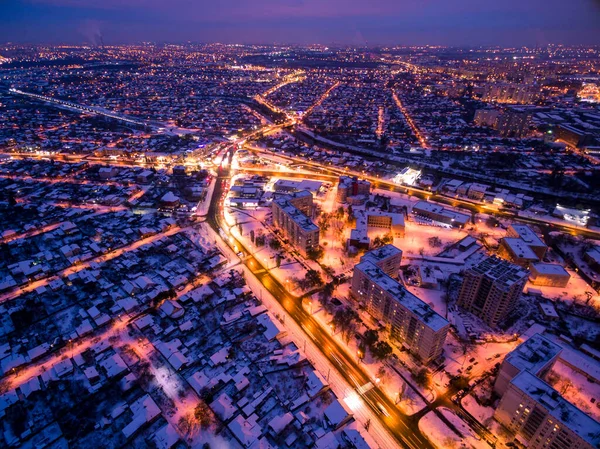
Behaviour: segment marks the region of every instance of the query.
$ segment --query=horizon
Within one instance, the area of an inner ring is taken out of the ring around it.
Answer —
[[[262,0],[249,4],[240,0],[228,0],[214,4],[204,1],[191,3],[187,0],[174,0],[168,3],[156,0],[86,0],[18,0],[2,6],[3,13],[0,19],[0,41],[17,44],[78,45],[86,44],[125,45],[146,41],[159,42],[197,42],[260,45],[306,45],[311,44],[355,46],[420,46],[424,45],[460,47],[469,46],[544,46],[548,44],[581,45],[597,45],[600,40],[600,1],[578,0],[567,3],[556,0],[522,2],[512,0],[498,4],[484,3],[473,0],[462,0],[449,4],[440,0],[431,0],[421,3],[410,0],[395,1],[381,0],[367,4],[356,0],[318,2],[314,0]]]

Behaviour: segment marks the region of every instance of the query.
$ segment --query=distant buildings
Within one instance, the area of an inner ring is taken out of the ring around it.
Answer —
[[[532,111],[524,107],[506,107],[508,108],[497,109],[493,108],[477,110],[474,117],[474,122],[476,126],[490,127],[496,129],[501,137],[513,137],[520,138],[528,135],[532,117]]]
[[[569,124],[558,124],[553,129],[553,133],[555,138],[573,147],[581,148],[581,147],[593,145],[596,143],[596,137],[592,132],[572,126]]]
[[[430,307],[407,290],[380,268],[373,259],[378,259],[381,265],[385,266],[385,260],[391,260],[387,271],[392,271],[396,255],[390,254],[389,258],[367,253],[355,267],[352,280],[351,293],[353,297],[365,304],[368,312],[374,317],[384,323],[389,330],[391,339],[400,343],[421,359],[424,363],[428,363],[436,359],[442,354],[443,346],[449,327],[448,321],[438,314]]]
[[[284,232],[285,235],[291,242],[305,257],[309,251],[316,249],[319,245],[319,227],[309,218],[312,214],[312,194],[308,191],[302,191],[293,194],[284,196],[274,200],[272,204],[273,220],[275,225]]]
[[[501,320],[513,309],[517,302],[527,281],[528,274],[526,270],[518,266],[495,257],[489,257],[479,264],[466,271],[458,299],[458,305],[469,312],[477,316],[492,327],[496,327]]]
[[[489,84],[484,87],[482,95],[482,99],[485,101],[491,102],[513,104],[530,104],[539,98],[539,89],[532,85],[527,85],[507,83],[501,83],[499,84]]]
[[[529,133],[531,118],[531,112],[524,108],[507,108],[507,110],[499,116],[494,127],[502,137],[512,137],[519,138],[526,137]]]

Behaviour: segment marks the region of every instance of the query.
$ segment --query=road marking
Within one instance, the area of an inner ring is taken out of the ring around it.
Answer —
[[[371,381],[357,388],[357,392],[362,395],[374,388],[374,386]]]

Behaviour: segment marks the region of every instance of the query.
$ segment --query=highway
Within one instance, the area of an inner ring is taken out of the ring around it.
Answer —
[[[259,261],[250,254],[239,241],[226,231],[227,227],[220,224],[224,222],[223,215],[223,198],[229,178],[229,170],[221,168],[208,212],[207,223],[220,235],[226,232],[228,244],[238,250],[243,249],[244,256],[242,261],[264,287],[268,291],[274,296],[287,312],[305,332],[308,338],[319,348],[323,354],[349,384],[353,386],[364,402],[379,418],[402,447],[414,449],[421,449],[433,447],[418,429],[417,421],[401,413],[381,390],[371,384],[372,379],[358,366],[358,361],[350,357],[337,343],[302,306],[301,299],[293,296],[281,285]]]

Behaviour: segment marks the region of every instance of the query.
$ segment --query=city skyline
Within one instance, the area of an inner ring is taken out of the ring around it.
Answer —
[[[280,2],[264,0],[250,4],[239,0],[215,3],[175,0],[171,2],[132,0],[120,1],[21,0],[0,6],[4,12],[0,21],[0,42],[47,44],[127,44],[145,41],[162,42],[211,42],[254,44],[335,44],[361,46],[378,45],[438,45],[461,46],[498,45],[507,46],[561,44],[591,45],[600,42],[600,1],[578,0],[572,2],[546,1],[520,2],[513,0],[496,4],[464,0],[452,3],[435,0],[426,2],[402,1],[385,1],[369,2],[332,0],[325,2],[310,0],[292,0]]]
[[[15,0],[0,6],[0,276],[0,448],[99,449],[600,449],[600,66],[599,1],[461,1],[226,0],[211,3],[191,0]]]

